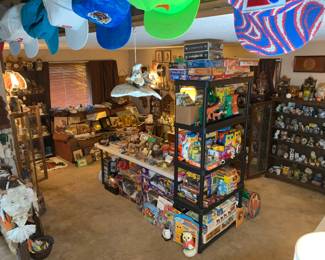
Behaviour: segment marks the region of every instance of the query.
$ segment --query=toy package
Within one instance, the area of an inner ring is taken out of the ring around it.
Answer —
[[[175,224],[174,231],[174,240],[176,243],[183,244],[183,242],[182,237],[183,233],[187,232],[191,233],[192,237],[194,241],[195,247],[196,249],[198,246],[198,238],[199,226],[197,222],[195,221],[190,217],[184,214],[178,214],[174,216],[174,226]]]
[[[236,210],[237,200],[235,196],[213,209],[209,214],[203,216],[203,235],[202,239],[204,244],[208,243],[209,241],[228,227],[236,221],[236,214],[237,214]],[[187,215],[195,220],[198,220],[198,215],[190,210]]]
[[[230,167],[226,167],[212,173],[205,178],[204,191],[204,207],[208,207],[225,196],[231,193],[237,189],[238,183],[240,179],[239,175],[236,169]],[[184,176],[183,181],[179,185],[178,195],[183,198],[195,204],[197,203],[199,194],[199,182],[200,178],[197,174],[180,169],[180,172],[184,172]]]
[[[229,127],[207,134],[206,139],[206,169],[209,170],[213,169],[225,163],[226,160],[235,158],[236,155],[240,153],[241,149],[242,138],[240,129],[236,129]],[[184,160],[188,163],[196,167],[200,167],[201,157],[201,139],[198,133],[187,131],[180,131],[178,136],[179,142],[178,150],[179,154],[179,159]]]
[[[158,222],[159,212],[158,208],[156,208],[153,204],[146,202],[145,202],[143,206],[142,213],[143,215],[151,224],[156,225]]]

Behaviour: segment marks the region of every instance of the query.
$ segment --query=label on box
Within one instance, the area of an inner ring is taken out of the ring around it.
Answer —
[[[223,58],[223,53],[221,52],[215,52],[205,51],[201,51],[199,52],[185,53],[184,57],[186,61],[187,60],[202,60],[209,59],[214,60]]]

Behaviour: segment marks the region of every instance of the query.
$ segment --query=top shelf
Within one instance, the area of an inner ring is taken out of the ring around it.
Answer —
[[[289,102],[293,102],[297,104],[308,106],[315,106],[323,108],[325,108],[325,102],[309,101],[305,101],[301,99],[293,98],[289,99],[285,98],[275,97],[271,100],[278,102],[284,102],[288,103]]]
[[[182,86],[194,86],[202,88],[209,87],[220,87],[226,85],[236,84],[241,83],[247,83],[251,80],[253,80],[253,77],[234,77],[227,79],[223,79],[211,81],[191,80],[176,80],[174,81],[175,85]]]

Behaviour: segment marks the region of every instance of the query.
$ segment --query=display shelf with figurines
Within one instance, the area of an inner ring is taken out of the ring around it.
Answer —
[[[316,81],[309,77],[304,83],[301,88],[288,87],[281,90],[284,92],[273,99],[273,124],[271,137],[272,143],[270,150],[269,163],[269,169],[265,176],[270,177],[310,189],[325,193],[325,96],[324,85],[320,84],[316,87]]]
[[[197,251],[201,253],[222,234],[226,232],[236,221],[236,208],[242,208],[242,195],[244,187],[244,179],[246,167],[246,148],[247,132],[248,126],[249,100],[252,87],[252,79],[248,77],[242,77],[216,81],[185,81],[181,80],[175,81],[176,91],[175,156],[174,155],[175,166],[174,179],[180,175],[184,177],[181,182],[174,182],[174,207],[189,216],[188,210],[193,213],[191,217],[198,227],[198,233],[195,239],[197,246]],[[220,224],[207,234],[205,219],[220,207],[231,201],[236,201],[235,209],[231,217],[214,222]],[[247,85],[247,101],[244,109],[238,109],[236,88]],[[233,168],[233,164],[236,160],[240,162],[240,169]]]

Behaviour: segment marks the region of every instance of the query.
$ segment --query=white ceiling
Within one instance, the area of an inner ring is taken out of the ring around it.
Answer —
[[[136,35],[137,48],[150,48],[168,46],[181,46],[184,41],[188,40],[205,39],[209,38],[218,39],[222,39],[226,42],[230,43],[237,42],[236,36],[233,23],[234,21],[233,14],[224,15],[209,17],[199,18],[195,20],[192,26],[188,32],[181,37],[175,40],[159,40],[151,37],[145,30],[143,26],[136,28],[136,33],[133,32],[131,37],[128,43],[123,49],[129,49],[134,48],[134,40]],[[90,33],[88,42],[85,48],[90,49],[100,48],[97,42],[95,33]],[[318,32],[315,40],[325,40],[325,20]],[[60,48],[64,49],[68,48],[65,42],[65,37],[60,37]],[[46,47],[43,41],[40,45],[41,48],[46,48]]]
[[[136,40],[138,48],[149,48],[161,46],[175,46],[182,45],[184,41],[188,40],[203,39],[211,38],[216,39],[222,39],[226,42],[237,42],[237,40],[234,28],[234,21],[233,14],[228,14],[226,15],[200,18],[196,19],[189,31],[181,37],[175,40],[158,40],[154,38],[147,34],[143,26],[136,28]],[[86,48],[97,48],[98,46],[95,33],[91,33]],[[325,20],[321,27],[316,36],[315,40],[325,40]],[[133,32],[132,36],[125,48],[133,48],[135,35]],[[64,44],[62,41],[62,48]]]

